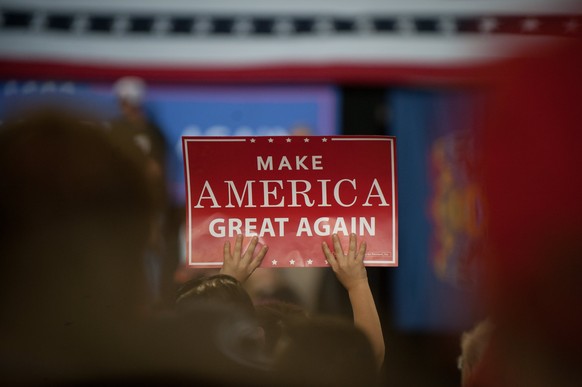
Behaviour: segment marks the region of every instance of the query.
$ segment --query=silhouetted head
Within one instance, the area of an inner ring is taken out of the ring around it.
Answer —
[[[68,380],[84,380],[95,375],[104,375],[123,370],[134,364],[134,352],[126,337],[138,328],[146,303],[146,283],[143,260],[154,214],[153,196],[142,164],[91,118],[55,110],[28,112],[20,120],[6,122],[0,129],[0,307],[2,311],[0,322],[0,359],[0,384],[54,384]]]
[[[253,303],[250,297],[240,282],[231,276],[219,274],[213,276],[194,279],[187,282],[179,288],[176,300],[176,305],[179,310],[187,308],[190,304],[203,302],[218,303],[232,305],[245,311],[253,316],[255,312]]]
[[[75,308],[75,315],[82,309],[100,309],[92,311],[101,318],[114,315],[135,313],[143,295],[144,279],[141,271],[143,252],[149,235],[153,213],[153,195],[140,161],[120,145],[88,117],[52,110],[32,112],[18,120],[5,123],[0,130],[0,299],[4,308],[26,310],[53,315]]]

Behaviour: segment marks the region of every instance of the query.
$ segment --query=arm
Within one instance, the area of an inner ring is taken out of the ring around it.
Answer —
[[[354,316],[354,324],[361,329],[362,329],[371,342],[379,368],[384,360],[385,348],[383,335],[379,317],[368,281],[365,267],[363,261],[366,250],[366,243],[362,242],[357,250],[356,234],[350,234],[348,254],[345,254],[336,233],[332,237],[333,245],[335,254],[331,252],[326,242],[323,242],[322,247],[324,253],[327,260],[331,266],[338,279],[348,292]]]
[[[242,283],[244,283],[248,278],[261,263],[269,248],[265,244],[255,256],[255,251],[258,241],[258,237],[254,236],[245,252],[242,254],[242,248],[243,236],[240,234],[236,237],[234,249],[231,253],[230,241],[226,241],[224,245],[223,258],[224,259],[220,274],[230,275]]]

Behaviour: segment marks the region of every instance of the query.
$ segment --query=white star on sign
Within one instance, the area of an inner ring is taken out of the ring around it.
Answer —
[[[273,141],[273,138],[269,138],[268,141],[269,143],[273,143],[274,139]]]
[[[293,140],[291,138],[287,138],[286,141],[288,143],[289,143]]]
[[[272,265],[275,266],[278,264],[278,261],[274,259],[273,261],[272,259]]]
[[[327,142],[327,138],[322,138],[322,142]]]
[[[250,140],[251,143],[255,143],[256,141],[257,140],[253,138],[251,139]]]
[[[307,262],[308,265],[312,265],[313,264],[313,260],[312,259],[308,259]]]
[[[295,265],[295,261],[296,260],[292,259],[288,262],[292,265]]]
[[[326,263],[324,264],[329,264],[328,260],[323,261]]]
[[[307,143],[311,140],[309,138],[305,138],[304,141],[306,143]]]

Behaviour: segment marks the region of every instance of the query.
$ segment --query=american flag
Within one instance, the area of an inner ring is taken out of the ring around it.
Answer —
[[[509,1],[505,2],[443,2],[439,1],[381,2],[369,0],[328,2],[321,0],[288,2],[221,0],[207,3],[183,0],[155,1],[89,1],[55,0],[50,2],[35,0],[4,0],[0,5],[0,71],[5,79],[15,78],[111,80],[127,74],[137,75],[151,81],[244,82],[302,81],[307,82],[417,82],[463,78],[469,70],[512,54],[517,48],[535,46],[550,41],[582,36],[582,13],[554,2]]]

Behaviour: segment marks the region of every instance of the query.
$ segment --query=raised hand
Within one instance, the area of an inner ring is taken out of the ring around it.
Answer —
[[[332,253],[326,242],[322,242],[322,248],[326,258],[340,282],[348,291],[362,284],[368,286],[367,275],[363,261],[366,251],[366,242],[361,242],[358,250],[357,245],[356,234],[351,233],[349,239],[348,253],[346,254],[343,249],[336,233],[332,237],[334,252]]]
[[[230,241],[226,241],[224,245],[223,260],[223,265],[219,273],[232,276],[241,282],[245,282],[249,277],[261,263],[268,250],[267,246],[263,245],[256,255],[255,250],[258,243],[258,237],[254,236],[246,250],[242,253],[243,236],[240,234],[236,236],[234,248],[232,251]]]

